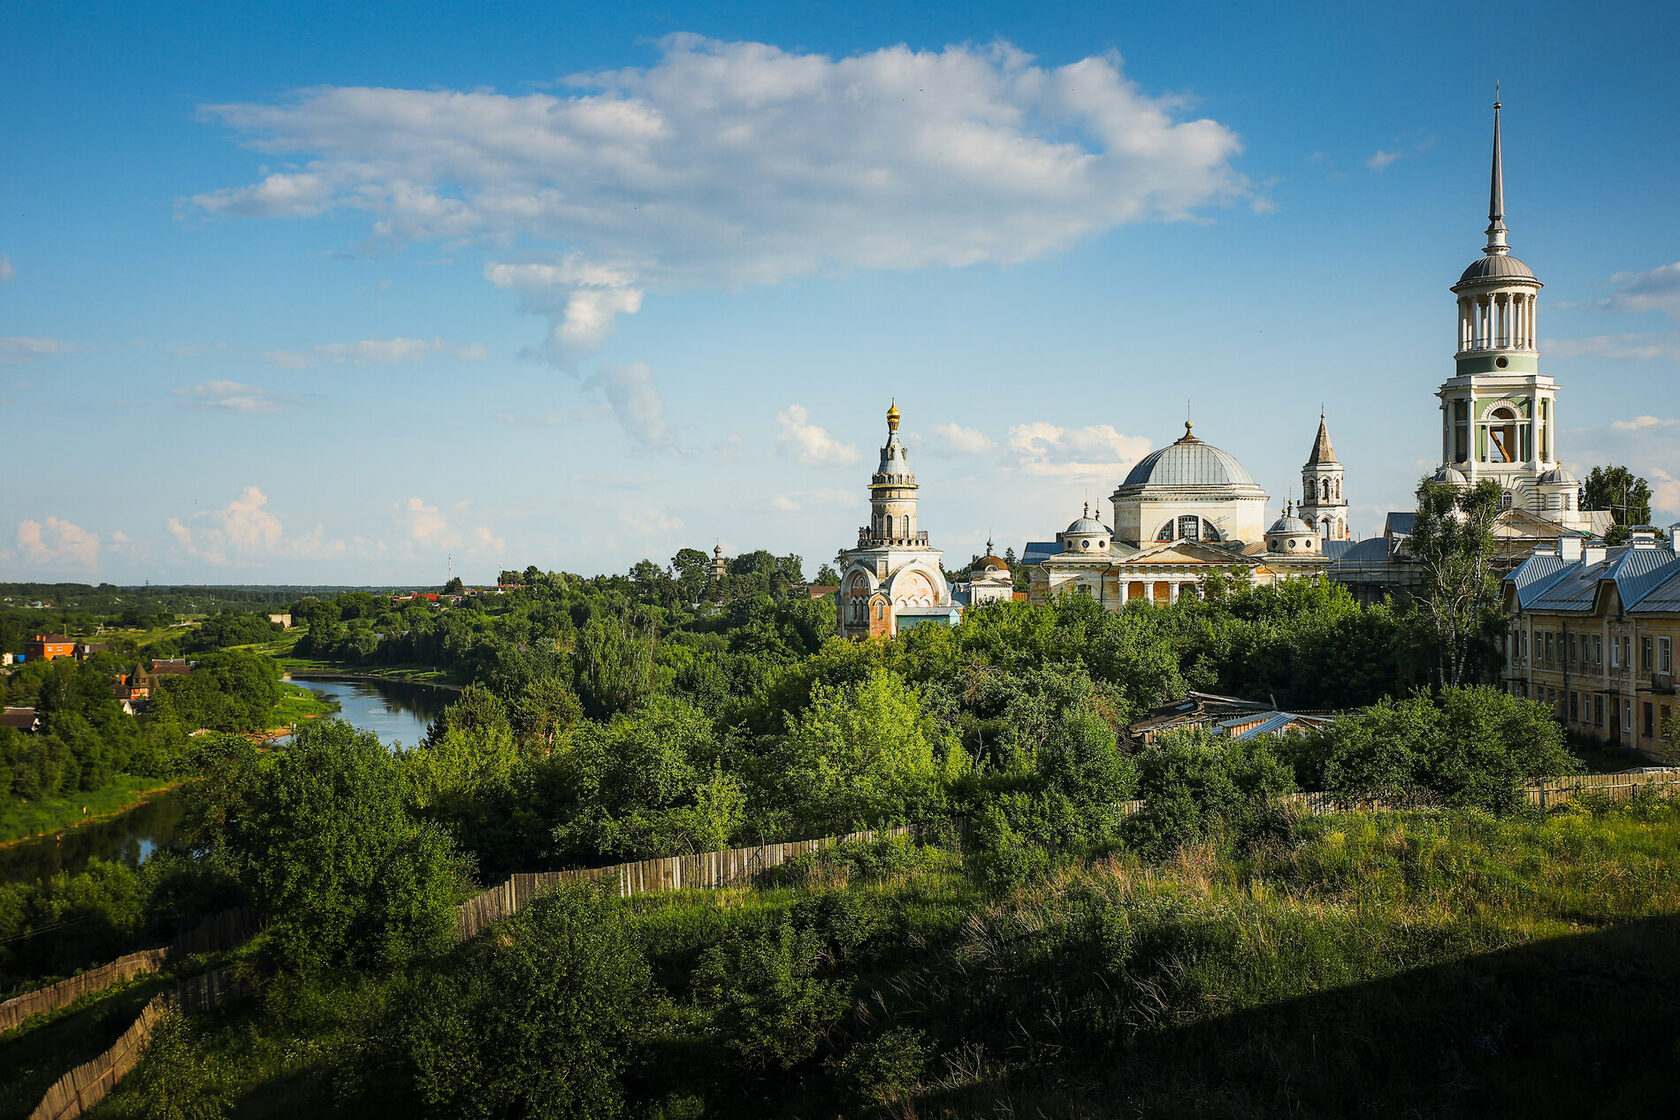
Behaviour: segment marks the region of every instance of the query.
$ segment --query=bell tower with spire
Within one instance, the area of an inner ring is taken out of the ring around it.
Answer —
[[[1511,255],[1505,218],[1500,105],[1496,89],[1489,196],[1489,218],[1483,255],[1472,263],[1451,288],[1457,302],[1457,341],[1454,376],[1439,387],[1443,462],[1436,478],[1473,485],[1484,479],[1496,480],[1505,492],[1507,504],[1560,520],[1575,513],[1575,480],[1559,467],[1555,450],[1557,384],[1538,370],[1536,311],[1541,282],[1523,262]]]
[[[1322,411],[1314,445],[1302,470],[1302,500],[1299,506],[1299,517],[1317,530],[1322,539],[1329,541],[1351,540],[1347,515],[1347,503],[1342,492],[1344,468],[1336,459],[1328,432],[1325,416]]]
[[[942,553],[930,545],[928,534],[918,527],[918,484],[898,431],[901,415],[894,400],[886,415],[888,435],[869,485],[871,514],[869,524],[859,528],[856,548],[844,552],[837,606],[838,628],[841,637],[889,636],[924,619],[948,619],[953,600],[941,564]]]

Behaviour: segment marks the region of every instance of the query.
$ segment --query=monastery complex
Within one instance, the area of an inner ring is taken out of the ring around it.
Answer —
[[[1355,542],[1349,529],[1346,481],[1323,413],[1299,475],[1301,500],[1270,516],[1270,497],[1234,455],[1199,436],[1189,420],[1179,438],[1143,457],[1114,488],[1106,510],[1089,506],[1050,541],[1028,543],[1021,557],[1031,575],[1027,597],[1040,603],[1062,594],[1087,595],[1111,611],[1139,599],[1165,604],[1198,591],[1215,572],[1264,583],[1321,574],[1345,584],[1367,601],[1417,583],[1403,550],[1415,516],[1408,510],[1390,513],[1381,536]],[[1469,487],[1489,478],[1501,486],[1503,507],[1496,530],[1506,568],[1540,547],[1564,556],[1572,543],[1602,537],[1614,523],[1610,512],[1581,509],[1581,483],[1558,462],[1558,384],[1539,370],[1536,323],[1541,282],[1510,250],[1505,222],[1499,103],[1495,101],[1487,242],[1453,286],[1457,329],[1453,373],[1437,390],[1442,425],[1436,482]],[[838,594],[838,631],[845,637],[885,636],[927,622],[955,624],[966,606],[1014,595],[1011,572],[990,546],[954,591],[919,515],[917,482],[899,433],[901,415],[895,401],[887,413],[887,437],[869,484],[871,521],[859,529],[855,547],[843,552]]]

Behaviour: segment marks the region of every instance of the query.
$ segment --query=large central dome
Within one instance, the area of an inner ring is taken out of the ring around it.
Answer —
[[[1172,487],[1195,486],[1255,486],[1254,480],[1238,460],[1227,452],[1192,436],[1192,424],[1186,421],[1186,434],[1172,445],[1149,453],[1133,467],[1121,485],[1122,489],[1137,486],[1167,486]]]

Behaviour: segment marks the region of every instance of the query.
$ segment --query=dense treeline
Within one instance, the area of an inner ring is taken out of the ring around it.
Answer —
[[[116,675],[131,673],[136,663],[103,653],[80,662],[68,658],[25,664],[0,680],[0,692],[7,706],[34,707],[42,725],[36,731],[0,727],[0,814],[13,804],[104,787],[119,773],[158,779],[182,772],[189,734],[200,729],[228,732],[263,731],[280,696],[279,669],[271,659],[244,651],[226,650],[195,659],[192,673],[161,678],[141,715],[127,713],[112,691]]]

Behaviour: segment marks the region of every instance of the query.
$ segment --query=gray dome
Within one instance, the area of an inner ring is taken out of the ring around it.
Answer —
[[[1536,280],[1533,272],[1520,260],[1506,253],[1485,255],[1473,262],[1462,274],[1459,283],[1478,281],[1521,279]]]
[[[1434,472],[1433,481],[1439,483],[1449,483],[1455,485],[1467,485],[1467,477],[1457,469],[1447,465],[1443,465]]]
[[[1316,531],[1302,519],[1293,515],[1285,515],[1276,520],[1267,531],[1269,535],[1278,535],[1282,536],[1314,534]]]
[[[1111,531],[1097,520],[1087,517],[1081,517],[1069,525],[1066,531],[1067,534],[1105,534]]]
[[[1152,452],[1139,461],[1126,476],[1122,486],[1255,486],[1253,478],[1233,455],[1190,435],[1191,425],[1187,422],[1185,436],[1169,446]]]
[[[1578,485],[1578,479],[1566,469],[1560,466],[1544,472],[1536,481],[1540,484],[1561,484]]]

